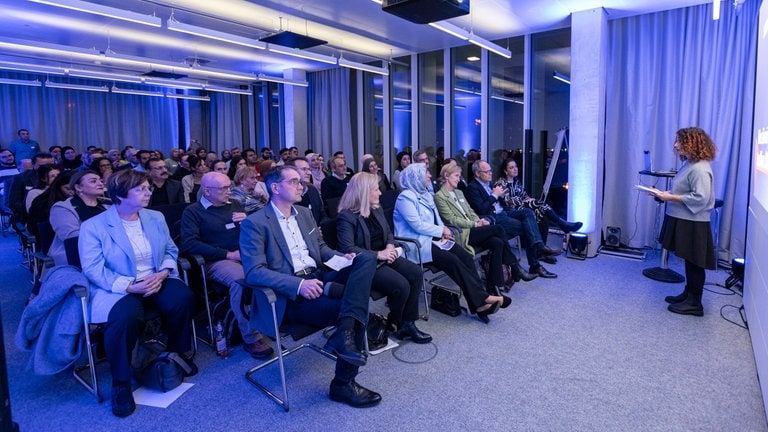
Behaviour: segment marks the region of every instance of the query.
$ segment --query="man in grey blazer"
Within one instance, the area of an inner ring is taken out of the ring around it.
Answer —
[[[320,327],[336,324],[337,329],[326,345],[338,355],[334,379],[330,385],[329,397],[333,400],[357,407],[377,406],[381,399],[380,395],[359,385],[355,380],[359,366],[366,364],[367,356],[363,353],[371,284],[376,268],[375,253],[343,254],[325,245],[309,209],[293,205],[301,201],[303,189],[299,172],[293,166],[274,167],[266,174],[265,181],[270,197],[269,205],[249,216],[241,223],[240,252],[246,282],[250,285],[269,287],[278,294],[277,307],[278,318]],[[269,334],[271,319],[266,311],[254,310],[251,315],[251,326]],[[332,271],[322,264],[334,256],[352,258],[352,264],[338,271]],[[345,284],[341,298],[333,298],[327,295],[333,286],[332,282]]]

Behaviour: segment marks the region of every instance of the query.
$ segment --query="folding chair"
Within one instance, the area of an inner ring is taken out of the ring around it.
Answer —
[[[271,288],[250,286],[244,281],[240,281],[244,288],[250,288],[252,292],[253,304],[256,305],[255,311],[266,313],[267,309],[271,310],[273,328],[258,328],[261,332],[268,336],[275,338],[275,350],[277,355],[249,369],[245,374],[246,379],[279,405],[287,412],[289,408],[287,381],[284,362],[286,357],[307,348],[332,360],[337,360],[336,355],[313,343],[305,342],[289,349],[283,349],[283,343],[284,339],[280,330],[280,322],[277,315],[276,306],[277,296]],[[278,395],[260,382],[254,374],[276,362],[279,366],[281,382],[281,390]],[[286,323],[284,327],[292,338],[296,341],[323,329],[311,326]]]

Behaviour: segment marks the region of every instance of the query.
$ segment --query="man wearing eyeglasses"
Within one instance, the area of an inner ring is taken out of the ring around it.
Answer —
[[[206,262],[206,277],[228,287],[230,299],[230,306],[236,319],[244,341],[243,349],[253,357],[259,359],[270,357],[274,351],[266,337],[252,328],[242,309],[242,286],[238,281],[244,278],[244,274],[240,256],[240,223],[247,216],[239,201],[230,200],[231,181],[226,175],[216,172],[207,172],[201,179],[201,197],[199,201],[188,206],[184,210],[181,221],[181,240],[180,250],[182,254],[202,256]]]
[[[520,236],[526,240],[526,255],[530,267],[529,272],[537,274],[544,278],[554,278],[558,276],[548,271],[539,262],[540,256],[555,256],[561,254],[561,250],[551,249],[542,240],[534,214],[530,209],[526,208],[518,210],[504,210],[499,201],[504,192],[501,186],[492,187],[492,170],[489,164],[482,160],[478,160],[472,164],[472,171],[474,175],[474,179],[468,183],[466,198],[471,207],[478,215],[487,216],[498,224],[503,226],[506,233],[511,237]]]
[[[367,357],[364,351],[370,289],[377,262],[375,253],[343,254],[326,246],[309,209],[293,205],[301,201],[303,189],[301,175],[293,166],[277,166],[266,174],[265,181],[271,201],[265,208],[247,217],[241,227],[241,254],[246,281],[249,285],[269,287],[277,293],[276,313],[287,321],[319,327],[335,325],[337,329],[325,346],[337,354],[335,375],[330,385],[329,399],[357,407],[369,407],[379,404],[381,395],[358,384],[355,380],[359,367],[366,363]],[[251,316],[252,324],[265,332],[275,332],[269,311],[259,311]],[[335,256],[351,259],[351,264],[335,272],[323,264]],[[329,295],[341,284],[345,285],[335,296]]]
[[[184,203],[184,191],[181,182],[169,178],[169,173],[165,161],[161,159],[153,157],[148,160],[144,166],[145,170],[150,176],[152,194],[149,205],[151,207],[162,205]]]
[[[302,183],[304,187],[304,191],[302,195],[302,200],[296,204],[307,208],[311,211],[316,223],[319,225],[325,216],[325,212],[323,202],[319,192],[315,186],[311,183],[312,173],[308,159],[304,157],[296,157],[288,160],[285,165],[293,166],[298,170],[302,177]]]

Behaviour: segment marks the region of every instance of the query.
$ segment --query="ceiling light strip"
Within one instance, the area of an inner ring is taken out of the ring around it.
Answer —
[[[387,76],[389,75],[389,71],[387,67],[376,67],[361,63],[350,61],[342,57],[340,57],[338,61],[338,65],[346,67],[382,75]]]
[[[560,73],[554,70],[553,74],[553,78],[560,81],[570,85],[571,81],[570,77]]]
[[[126,89],[118,88],[116,85],[111,88],[112,93],[120,94],[139,95],[145,96],[164,97],[165,93],[158,91],[153,91],[130,89]]]
[[[225,42],[253,48],[258,49],[266,49],[267,45],[266,43],[260,41],[234,35],[210,29],[182,23],[175,20],[167,20],[167,28],[170,30]]]
[[[61,67],[55,67],[36,65],[31,65],[23,63],[11,62],[0,62],[0,69],[4,70],[8,70],[26,72],[39,73],[46,74],[65,75],[65,69]]]
[[[206,101],[206,102],[210,101],[210,97],[208,96],[204,96],[188,95],[173,93],[166,93],[166,97],[177,99],[193,100],[202,101]]]
[[[207,85],[207,84],[203,86],[203,90],[224,93],[236,94],[243,95],[252,95],[252,90],[251,92],[250,85],[248,89],[244,89],[225,87],[213,85]]]
[[[145,80],[141,77],[134,75],[121,74],[104,72],[93,71],[73,69],[64,69],[66,75],[74,77],[117,81],[131,83],[141,83]]]
[[[294,80],[286,78],[279,77],[269,76],[262,74],[260,74],[256,77],[261,81],[265,81],[304,87],[308,87],[308,82],[304,80]]]
[[[108,6],[76,0],[28,0],[34,2],[62,8],[74,10],[136,23],[154,27],[161,27],[162,23],[161,19],[155,16],[147,15],[121,9],[113,8]]]
[[[289,48],[278,46],[280,45],[269,44],[268,50],[271,52],[311,60],[317,61],[329,64],[337,64],[337,58],[334,56],[330,56],[312,52]]]
[[[444,22],[435,22],[429,23],[429,25],[453,36],[463,40],[469,40],[469,32],[468,32],[461,28],[448,22],[442,21]]]
[[[201,83],[189,82],[167,79],[148,78],[144,80],[144,85],[151,85],[158,86],[181,89],[198,90],[202,90],[205,85]]]
[[[25,80],[6,78],[0,78],[0,84],[19,85],[24,86],[39,87],[43,84],[38,80]]]
[[[511,51],[483,38],[478,36],[471,32],[468,32],[462,28],[445,21],[429,23],[429,25],[453,36],[479,46],[499,55],[506,58],[511,58]]]
[[[45,88],[54,88],[76,90],[80,90],[100,92],[108,92],[109,90],[107,86],[100,86],[100,87],[84,85],[63,83],[53,82],[49,81],[45,81]]]

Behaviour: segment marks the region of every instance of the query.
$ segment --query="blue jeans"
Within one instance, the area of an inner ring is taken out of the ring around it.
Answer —
[[[535,216],[532,210],[528,208],[522,208],[515,210],[505,210],[495,215],[496,223],[503,226],[505,231],[510,237],[521,236],[526,242],[526,254],[529,266],[534,267],[539,266],[538,255],[538,250],[544,245]]]

